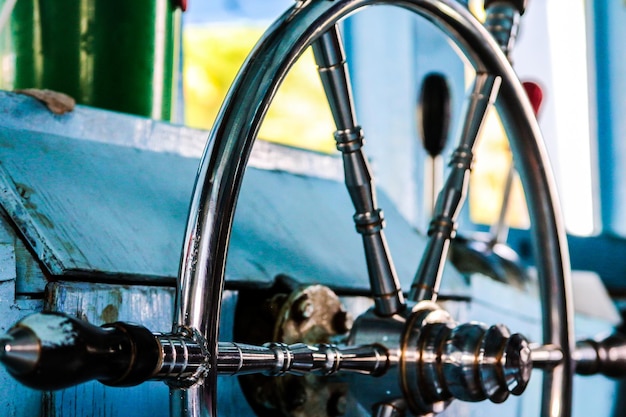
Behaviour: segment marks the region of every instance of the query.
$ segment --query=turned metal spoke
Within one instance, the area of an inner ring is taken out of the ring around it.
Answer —
[[[396,313],[404,308],[404,299],[383,231],[384,219],[382,210],[377,207],[376,200],[375,187],[370,168],[362,148],[364,141],[363,131],[356,120],[346,60],[339,32],[336,24],[312,45],[321,80],[329,103],[336,127],[335,137],[337,148],[343,155],[345,182],[356,212],[353,218],[357,231],[362,237],[371,288],[378,314],[388,316]]]
[[[454,152],[449,165],[451,170],[443,188],[439,194],[428,232],[429,240],[411,288],[409,299],[414,301],[429,300],[436,300],[445,261],[447,257],[450,241],[455,235],[457,218],[465,200],[473,158],[473,151],[476,140],[485,120],[487,112],[495,100],[500,86],[500,77],[485,73],[477,73],[468,101],[459,145]]]

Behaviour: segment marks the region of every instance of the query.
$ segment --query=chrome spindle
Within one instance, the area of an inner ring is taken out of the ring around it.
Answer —
[[[589,339],[578,341],[573,355],[576,362],[576,373],[584,375],[590,375],[601,374],[613,378],[624,378],[626,375],[626,336],[622,333],[614,333],[601,340],[595,340]]]
[[[484,25],[497,42],[500,47],[510,61],[510,53],[514,46],[519,30],[519,25],[520,17],[524,12],[526,8],[526,0],[487,0],[484,5],[486,14],[486,17]]]
[[[453,153],[450,164],[451,171],[444,186],[438,197],[433,218],[430,223],[428,232],[429,240],[424,254],[412,285],[409,297],[412,301],[431,300],[436,300],[444,264],[447,257],[450,241],[455,236],[456,228],[456,220],[465,200],[473,158],[473,149],[478,135],[483,125],[488,110],[495,100],[500,84],[500,77],[485,73],[477,73],[465,114],[466,114],[459,145]]]
[[[151,333],[146,327],[120,322],[112,323],[99,327],[60,313],[36,313],[13,325],[8,334],[0,336],[0,361],[20,382],[37,389],[58,389],[95,379],[112,386],[131,386],[150,380],[164,380],[174,388],[190,389],[209,372],[211,354],[204,340],[197,334],[173,334]],[[390,363],[388,350],[379,344],[355,346],[316,345],[271,343],[264,346],[257,346],[230,342],[219,342],[213,363],[217,364],[214,373],[235,375],[254,373],[277,375],[288,373],[302,375],[309,373],[328,375],[343,371],[377,376],[386,372]]]
[[[160,368],[153,378],[160,380],[166,380],[170,382],[172,386],[190,386],[202,377],[204,373],[208,368],[208,361],[209,355],[204,346],[200,343],[192,338],[169,334],[156,334],[155,336],[159,343],[161,350],[161,359],[159,363]]]
[[[526,0],[487,0],[484,5],[486,14],[484,26],[496,41],[510,62],[512,62],[511,53],[518,35],[520,23],[520,17],[524,14],[526,7]],[[507,220],[513,184],[516,174],[514,164],[512,160],[505,180],[501,205],[498,217],[490,230],[492,245],[506,241],[508,233],[508,227]],[[541,88],[534,83],[523,83],[534,110],[536,117],[542,98]]]
[[[556,346],[551,344],[543,345],[531,344],[531,361],[532,359],[534,369],[550,369],[562,363],[563,361],[564,355],[562,350]]]
[[[320,76],[336,126],[335,138],[338,150],[342,152],[344,165],[345,182],[356,211],[354,218],[356,229],[362,236],[370,282],[378,314],[384,316],[393,315],[404,308],[404,300],[396,273],[383,231],[384,223],[383,211],[377,208],[374,182],[369,165],[362,149],[364,137],[361,127],[357,125],[345,56],[337,26],[333,26],[329,31],[324,34],[312,45]]]
[[[378,345],[347,347],[339,347],[327,344],[309,345],[301,343],[290,345],[279,343],[270,343],[264,346],[258,346],[228,342],[220,342],[218,350],[218,374],[240,375],[255,373],[263,373],[271,375],[293,374],[302,375],[313,373],[324,375],[329,375],[344,371],[376,376],[384,373],[388,366],[388,356],[386,350]]]

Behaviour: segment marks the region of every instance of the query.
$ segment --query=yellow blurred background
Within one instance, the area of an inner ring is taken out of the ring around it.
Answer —
[[[263,32],[263,28],[244,25],[235,25],[215,24],[210,26],[186,28],[184,34],[184,73],[185,123],[189,126],[208,129],[212,127],[216,116],[229,88],[246,57]],[[265,140],[291,146],[327,153],[335,152],[335,143],[333,137],[334,127],[332,118],[315,65],[313,55],[310,48],[296,63],[281,86],[262,125],[259,137]]]

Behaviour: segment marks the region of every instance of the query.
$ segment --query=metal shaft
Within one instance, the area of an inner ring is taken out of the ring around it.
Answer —
[[[531,359],[533,363],[533,367],[537,369],[550,369],[553,367],[562,363],[564,356],[563,351],[559,348],[553,345],[531,345]]]
[[[290,345],[279,343],[269,343],[263,346],[259,346],[233,342],[219,342],[216,362],[218,375],[240,375],[262,373],[273,375],[291,374],[304,375],[310,373],[329,375],[342,371],[377,376],[385,373],[389,365],[389,360],[387,350],[379,345],[351,346],[338,346],[327,344],[309,345],[301,343]],[[157,335],[162,348],[162,359],[160,369],[152,379],[165,380],[172,385],[187,384],[190,375],[205,370],[208,362],[206,351],[201,344],[189,339],[168,335]]]
[[[576,373],[586,375],[602,374],[609,377],[616,378],[623,378],[626,374],[626,336],[622,333],[615,333],[602,340],[582,340],[577,342],[574,357],[576,361]]]
[[[526,1],[494,0],[485,3],[486,18],[485,21],[485,27],[497,42],[509,61],[512,62],[511,53],[518,35],[520,18],[524,12],[526,7]],[[498,217],[496,221],[492,226],[490,230],[491,238],[491,244],[501,243],[506,241],[509,229],[507,220],[513,183],[516,174],[514,162],[512,160],[505,180],[501,205]],[[538,111],[538,105],[533,104],[536,116]]]
[[[453,154],[450,164],[451,170],[446,182],[438,197],[433,218],[428,229],[429,240],[418,270],[412,285],[409,297],[412,301],[431,300],[435,302],[450,242],[455,235],[456,225],[456,220],[465,200],[473,158],[473,148],[479,133],[482,127],[488,110],[495,100],[500,84],[500,77],[485,73],[478,73],[475,80],[465,113],[465,119],[459,145]]]
[[[564,358],[563,350],[554,345],[528,345],[523,336],[510,334],[506,327],[499,325],[488,327],[479,323],[457,325],[440,317],[438,322],[425,325],[423,321],[411,321],[408,331],[419,338],[401,347],[388,343],[387,348],[378,343],[344,346],[270,343],[260,346],[230,342],[219,342],[216,374],[239,375],[261,373],[277,376],[287,373],[301,375],[311,373],[330,375],[341,371],[380,376],[398,367],[396,352],[400,349],[404,366],[422,370],[410,378],[407,386],[418,385],[413,391],[445,401],[450,392],[457,399],[476,401],[488,397],[497,402],[503,401],[510,392],[521,393],[528,379],[531,368],[550,369],[561,364]],[[112,385],[123,386],[140,383],[148,379],[165,381],[172,386],[189,389],[208,368],[210,354],[205,345],[193,337],[170,334],[151,334],[148,329],[134,325],[119,323],[98,327],[59,313],[40,313],[26,317],[11,328],[8,334],[0,336],[0,360],[15,378],[36,389],[58,389],[93,379]],[[580,340],[574,353],[577,373],[587,375],[601,373],[610,377],[623,377],[626,373],[626,336],[618,333],[601,340]],[[386,332],[388,340],[413,340],[392,332],[391,327],[384,330],[369,320],[361,324],[358,338],[364,333],[380,340],[380,332]],[[386,404],[379,412],[404,412],[394,405]],[[415,362],[410,360],[413,350],[420,351]],[[451,387],[445,391],[437,389],[443,382]],[[401,326],[394,330],[402,332],[408,330]],[[463,352],[460,359],[451,359],[459,353]],[[73,371],[65,369],[71,361]],[[141,350],[141,357],[133,356]],[[419,318],[427,317],[417,312]],[[387,320],[374,315],[377,320]],[[437,308],[429,307],[436,314]]]
[[[363,129],[357,125],[349,79],[347,65],[339,32],[336,24],[312,45],[320,76],[337,129],[335,136],[338,151],[342,152],[344,166],[345,182],[356,211],[354,220],[357,232],[361,234],[364,247],[369,277],[377,313],[383,316],[393,315],[404,308],[404,299],[383,231],[384,223],[383,212],[377,207],[376,200],[375,187],[370,168],[362,148],[364,141]]]
[[[485,3],[486,18],[484,25],[496,41],[509,60],[511,60],[510,53],[513,48],[518,35],[520,16],[524,13],[525,7],[525,1],[492,0]]]
[[[238,375],[254,373],[264,373],[272,375],[279,375],[287,373],[301,375],[312,373],[330,375],[340,371],[344,371],[377,376],[386,372],[388,365],[388,355],[385,349],[378,345],[346,347],[340,347],[328,344],[308,345],[301,343],[290,345],[279,343],[271,343],[264,346],[257,346],[228,342],[219,343],[217,372],[221,374]]]

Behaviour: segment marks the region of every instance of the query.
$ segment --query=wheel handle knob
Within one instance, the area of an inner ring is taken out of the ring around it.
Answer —
[[[5,336],[0,337],[0,360],[15,379],[32,388],[44,390],[54,390],[64,388],[95,379],[107,385],[122,386],[136,385],[152,377],[157,370],[160,359],[160,345],[154,335],[146,328],[136,325],[118,322],[99,327],[60,313],[47,312],[30,315],[14,325]]]

